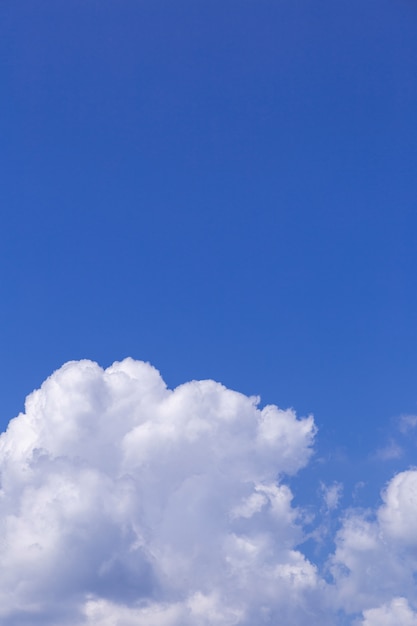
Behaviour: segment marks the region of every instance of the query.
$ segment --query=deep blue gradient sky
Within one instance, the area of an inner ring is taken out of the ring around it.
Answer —
[[[21,0],[3,0],[0,7],[1,98],[0,102],[1,306],[1,427],[22,408],[25,395],[68,359],[90,358],[105,366],[128,355],[152,362],[171,386],[196,378],[214,378],[235,389],[316,417],[324,452],[361,460],[385,442],[398,415],[416,412],[417,328],[416,164],[417,160],[417,8],[413,2],[380,0],[188,0]]]

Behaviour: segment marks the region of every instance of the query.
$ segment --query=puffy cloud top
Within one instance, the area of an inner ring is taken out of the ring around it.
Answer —
[[[412,611],[406,599],[401,597],[393,599],[389,604],[384,604],[382,607],[368,610],[364,612],[365,618],[363,622],[363,626],[417,626],[417,614]]]
[[[293,412],[269,405],[260,411],[257,398],[249,398],[212,381],[193,381],[169,391],[157,371],[148,364],[127,359],[104,370],[91,361],[68,362],[27,399],[25,412],[14,419],[0,439],[1,495],[1,535],[0,612],[2,624],[33,624],[156,625],[241,624],[270,623],[279,612],[291,619],[305,611],[302,598],[319,584],[315,568],[295,547],[302,535],[289,488],[279,482],[282,475],[295,473],[309,461],[315,430],[312,418],[298,420]]]
[[[394,476],[383,491],[378,509],[341,511],[334,546],[321,571],[301,552],[306,515],[292,504],[292,492],[283,479],[309,464],[316,429],[312,418],[298,419],[293,411],[270,406],[259,409],[259,399],[240,394],[212,381],[192,381],[170,391],[155,368],[146,363],[127,359],[104,370],[90,360],[67,363],[27,398],[25,412],[13,420],[0,438],[0,621],[3,626],[254,626],[360,625],[365,626],[417,626],[416,557],[417,469],[410,468]],[[317,509],[325,518],[317,520],[316,537],[332,515],[338,515],[342,485],[334,481],[317,489]]]
[[[411,548],[417,546],[417,470],[409,470],[398,474],[392,479],[383,495],[384,504],[379,511],[379,520],[385,534],[393,540]]]

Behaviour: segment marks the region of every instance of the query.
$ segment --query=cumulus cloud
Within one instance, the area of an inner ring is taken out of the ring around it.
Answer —
[[[90,360],[67,363],[26,399],[25,411],[13,420],[0,438],[0,622],[6,626],[258,626],[262,624],[294,626],[353,624],[368,626],[415,625],[417,554],[417,470],[412,468],[395,475],[382,492],[380,507],[373,511],[353,510],[342,511],[333,551],[318,568],[301,550],[307,535],[304,526],[312,518],[296,506],[287,479],[305,467],[311,458],[316,430],[312,417],[298,419],[292,410],[282,410],[274,406],[259,407],[259,399],[235,392],[213,381],[191,381],[170,391],[155,368],[146,363],[127,359],[104,370]],[[341,483],[320,483],[326,510],[317,502],[317,515],[340,511]],[[324,521],[317,518],[317,529]]]
[[[394,476],[382,493],[382,505],[375,511],[352,511],[347,513],[341,528],[336,538],[336,550],[331,559],[331,567],[335,582],[333,592],[334,601],[348,612],[364,611],[366,625],[377,623],[375,616],[389,616],[383,619],[388,620],[399,611],[406,611],[404,601],[395,599],[405,596],[414,605],[417,601],[415,579],[417,572],[417,528],[415,522],[417,514],[417,470],[410,469]],[[391,621],[383,622],[381,617],[381,623],[391,624]],[[400,620],[396,623],[407,623]]]
[[[417,626],[417,615],[410,607],[406,599],[401,597],[393,599],[389,604],[384,604],[382,607],[374,609],[370,609],[364,612],[364,619],[362,623],[363,626]]]
[[[289,620],[303,619],[310,596],[321,584],[315,567],[296,548],[302,536],[299,511],[292,506],[292,493],[280,478],[294,474],[309,462],[315,431],[313,418],[297,419],[294,413],[269,406],[259,410],[257,398],[247,397],[212,381],[189,382],[173,390],[167,389],[159,373],[148,364],[128,359],[103,371],[97,364],[87,361],[67,363],[27,399],[25,413],[12,420],[0,441],[1,496],[0,537],[0,616],[3,624],[61,624],[122,625],[253,624],[276,619],[278,612]]]

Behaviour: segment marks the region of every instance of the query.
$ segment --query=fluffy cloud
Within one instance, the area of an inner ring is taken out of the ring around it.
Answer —
[[[416,618],[402,596],[406,596],[413,604],[417,604],[417,595],[415,587],[415,579],[417,572],[417,528],[415,522],[417,518],[417,470],[410,469],[394,476],[382,493],[382,503],[377,511],[352,511],[347,513],[341,528],[336,538],[336,552],[331,558],[331,567],[335,582],[334,597],[339,606],[343,606],[348,612],[364,611],[365,619],[363,623],[367,626],[375,624],[414,623]],[[395,620],[395,615],[402,613],[409,615],[409,621]]]
[[[293,507],[291,490],[279,480],[285,474],[293,474],[308,463],[315,432],[313,418],[297,419],[294,413],[270,405],[259,411],[256,398],[249,398],[212,381],[191,382],[169,391],[157,371],[148,364],[128,359],[103,371],[98,365],[89,361],[67,363],[27,399],[25,412],[12,421],[0,440],[1,497],[0,534],[0,613],[2,624],[64,624],[174,626],[217,624],[221,625],[271,623],[280,615],[290,623],[301,623],[312,607],[315,594],[322,584],[314,567],[296,548],[302,537],[299,511]]]
[[[364,619],[362,623],[363,626],[417,626],[417,614],[411,610],[410,606],[405,598],[395,598],[388,604],[376,609],[371,609],[364,612]]]
[[[394,475],[381,494],[381,505],[375,510],[342,510],[333,550],[318,569],[303,553],[304,525],[312,519],[295,506],[285,476],[294,475],[310,461],[316,429],[312,418],[298,419],[293,411],[270,406],[260,409],[258,399],[240,394],[212,381],[192,381],[169,391],[158,372],[148,364],[127,359],[104,370],[91,361],[71,362],[60,369],[27,399],[25,412],[10,422],[7,432],[0,436],[0,622],[5,626],[210,626],[308,625],[417,626],[415,578],[417,574],[417,470],[412,468]],[[338,514],[342,489],[341,483],[322,483],[317,504],[316,535]]]

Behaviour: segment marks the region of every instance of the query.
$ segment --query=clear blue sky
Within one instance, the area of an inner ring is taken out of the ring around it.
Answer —
[[[416,412],[417,328],[416,164],[417,160],[417,7],[407,0],[255,0],[81,0],[3,0],[0,6],[1,97],[0,102],[1,215],[0,248],[1,427],[22,409],[25,396],[66,360],[90,358],[105,366],[128,355],[152,362],[172,387],[189,379],[212,378],[248,394],[261,394],[262,400],[316,415],[323,451],[344,450],[351,459],[364,458],[385,441],[396,415]]]

